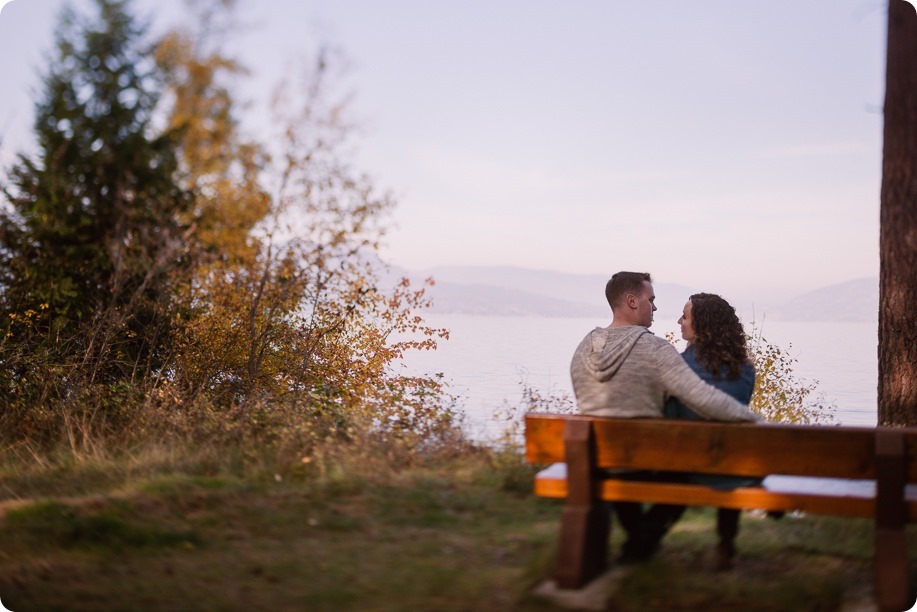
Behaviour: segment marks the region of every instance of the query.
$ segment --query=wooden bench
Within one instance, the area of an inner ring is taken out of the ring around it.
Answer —
[[[775,511],[799,510],[806,513],[875,518],[875,596],[880,609],[902,611],[907,606],[908,591],[906,524],[917,520],[917,428],[876,428],[727,423],[654,419],[617,419],[579,415],[528,413],[525,417],[526,461],[548,466],[535,477],[535,495],[567,500],[562,517],[558,555],[554,577],[559,588],[570,589],[581,587],[607,570],[610,521],[601,501],[627,501]],[[762,486],[720,491],[702,485],[631,481],[607,478],[606,468],[620,468],[693,472],[767,477]]]

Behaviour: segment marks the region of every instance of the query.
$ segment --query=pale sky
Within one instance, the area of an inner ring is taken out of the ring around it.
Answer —
[[[441,265],[506,265],[605,276],[621,269],[650,271],[658,281],[678,283],[772,304],[801,292],[852,279],[877,275],[886,20],[886,0],[384,0],[242,0],[242,33],[229,47],[253,72],[239,93],[254,102],[244,121],[254,129],[264,120],[263,101],[286,67],[324,40],[340,46],[352,65],[345,85],[355,92],[355,112],[363,127],[358,164],[398,200],[384,255],[392,263],[415,270]],[[6,170],[13,152],[30,147],[33,96],[63,0],[13,0],[0,12],[0,160]],[[181,19],[182,0],[136,0],[135,6],[161,29]]]

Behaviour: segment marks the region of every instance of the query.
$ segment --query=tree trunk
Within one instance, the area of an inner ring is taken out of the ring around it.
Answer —
[[[880,284],[878,374],[878,422],[883,425],[917,425],[917,13],[914,6],[904,0],[889,0],[887,49],[886,94],[884,108],[884,136],[880,223]]]

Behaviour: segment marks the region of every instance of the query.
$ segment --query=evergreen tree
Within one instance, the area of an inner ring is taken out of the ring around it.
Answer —
[[[39,150],[32,159],[21,155],[3,192],[9,204],[0,211],[0,314],[4,338],[0,344],[0,384],[14,396],[31,391],[64,396],[74,392],[74,381],[110,383],[129,379],[150,366],[155,368],[166,348],[170,286],[182,264],[185,227],[182,221],[191,199],[176,182],[176,140],[172,132],[155,134],[153,126],[159,80],[150,47],[145,41],[146,27],[133,17],[128,0],[96,0],[96,19],[79,18],[69,11],[64,14],[56,38],[56,59],[43,78],[43,94],[36,106],[35,132]]]

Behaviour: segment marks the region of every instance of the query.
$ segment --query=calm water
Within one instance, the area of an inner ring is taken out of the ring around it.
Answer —
[[[449,329],[452,336],[435,351],[409,355],[404,364],[409,372],[443,373],[460,399],[471,435],[479,439],[493,438],[505,427],[495,416],[508,408],[521,405],[523,384],[540,392],[573,395],[569,377],[569,363],[575,348],[586,333],[596,326],[607,325],[608,321],[578,318],[514,317],[442,314],[428,314],[427,319],[432,325]],[[817,390],[829,403],[837,406],[836,417],[842,424],[875,426],[877,418],[877,327],[875,323],[793,322],[766,321],[761,331],[768,342],[784,349],[797,360],[793,369],[794,378],[810,383],[817,382]],[[676,315],[656,314],[656,321],[651,329],[658,335],[677,330]]]

